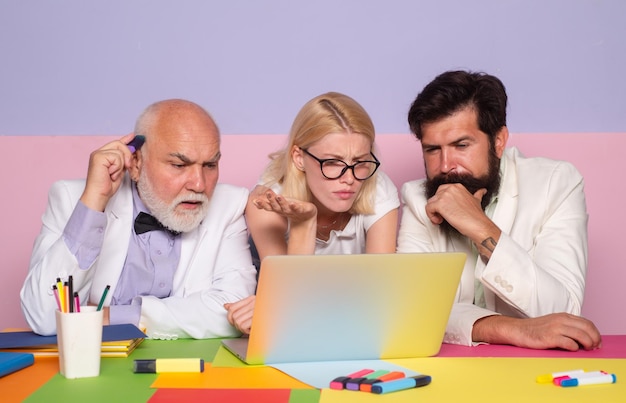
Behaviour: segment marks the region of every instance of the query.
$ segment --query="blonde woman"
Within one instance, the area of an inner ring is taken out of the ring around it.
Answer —
[[[375,154],[375,132],[373,123],[364,108],[353,99],[340,93],[330,92],[316,97],[306,103],[295,118],[286,147],[270,155],[271,161],[263,175],[260,184],[251,192],[245,214],[249,230],[260,260],[269,255],[302,254],[333,254],[394,253],[396,249],[399,201],[397,189],[391,180],[379,169],[380,163]],[[238,302],[226,305],[230,322],[244,333],[249,333],[254,305],[254,295]]]

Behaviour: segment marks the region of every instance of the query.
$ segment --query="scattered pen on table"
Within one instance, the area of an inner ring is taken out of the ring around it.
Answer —
[[[405,376],[404,372],[400,371],[392,371],[373,379],[369,379],[369,378],[360,384],[360,390],[366,392],[371,392],[372,385],[376,383],[389,381],[404,378]]]
[[[346,376],[341,376],[334,379],[330,382],[330,389],[340,390],[345,389],[348,381],[354,378],[362,377],[374,372],[374,370],[370,369],[363,369]]]
[[[536,378],[536,383],[553,383],[555,379],[573,376],[579,374],[586,372],[582,369],[575,369],[577,370],[564,371],[541,375]]]
[[[537,376],[537,383],[550,383],[548,379],[552,378],[553,379],[552,383],[557,386],[566,387],[572,387],[584,385],[609,384],[617,382],[615,374],[611,374],[604,371],[585,371],[580,369]]]
[[[372,385],[371,392],[375,394],[384,394],[392,392],[415,388],[425,386],[431,383],[432,378],[428,375],[418,375],[411,377],[405,378],[378,383]]]
[[[199,358],[182,358],[178,359],[174,358],[162,358],[158,359],[142,359],[134,360],[134,366],[133,373],[193,373],[204,372],[204,360]]]
[[[380,376],[387,374],[390,371],[386,370],[378,370],[365,375],[365,376],[353,378],[347,381],[346,384],[345,389],[349,390],[356,391],[360,390],[360,385],[369,379],[376,379]]]
[[[574,378],[562,380],[560,384],[561,387],[575,387],[577,386],[588,385],[609,384],[616,383],[616,375],[612,374],[602,371],[596,371],[593,373],[589,373],[588,376],[582,376],[582,374]]]
[[[99,312],[102,308],[108,292],[110,288],[110,285],[107,285],[104,290],[101,298],[99,303],[97,307],[97,309]]]

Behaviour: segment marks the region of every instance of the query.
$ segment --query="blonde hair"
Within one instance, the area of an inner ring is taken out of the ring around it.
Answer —
[[[372,153],[374,152],[375,130],[370,117],[363,107],[353,99],[343,94],[330,92],[318,96],[310,100],[301,108],[292,125],[287,146],[283,149],[269,155],[271,160],[262,177],[267,186],[277,183],[282,186],[282,195],[304,201],[312,201],[312,196],[305,178],[305,173],[299,170],[295,165],[290,152],[294,146],[305,149],[329,134],[341,132],[356,133],[366,136],[370,140]],[[377,173],[370,178],[365,180],[349,213],[354,214],[372,214],[374,210],[374,199]]]

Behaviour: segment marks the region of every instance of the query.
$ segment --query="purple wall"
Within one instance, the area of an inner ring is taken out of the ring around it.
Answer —
[[[337,90],[353,96],[369,110],[380,133],[406,133],[405,112],[420,88],[441,71],[457,68],[483,70],[500,76],[510,91],[509,126],[513,132],[626,132],[626,23],[626,2],[619,0],[556,0],[540,1],[507,0],[381,1],[353,0],[177,1],[1,0],[0,11],[0,135],[61,135],[119,134],[131,131],[136,116],[147,104],[163,98],[182,97],[199,102],[213,113],[225,134],[286,133],[299,107],[308,99],[324,91]]]

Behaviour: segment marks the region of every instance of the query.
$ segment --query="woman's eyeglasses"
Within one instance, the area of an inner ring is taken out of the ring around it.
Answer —
[[[337,159],[321,159],[313,155],[306,149],[300,149],[305,153],[319,162],[321,171],[324,177],[328,179],[337,179],[344,175],[349,168],[351,170],[355,179],[361,181],[368,179],[374,174],[380,165],[379,161],[373,153],[370,153],[374,160],[372,161],[359,161],[351,165],[349,165],[344,161]]]

